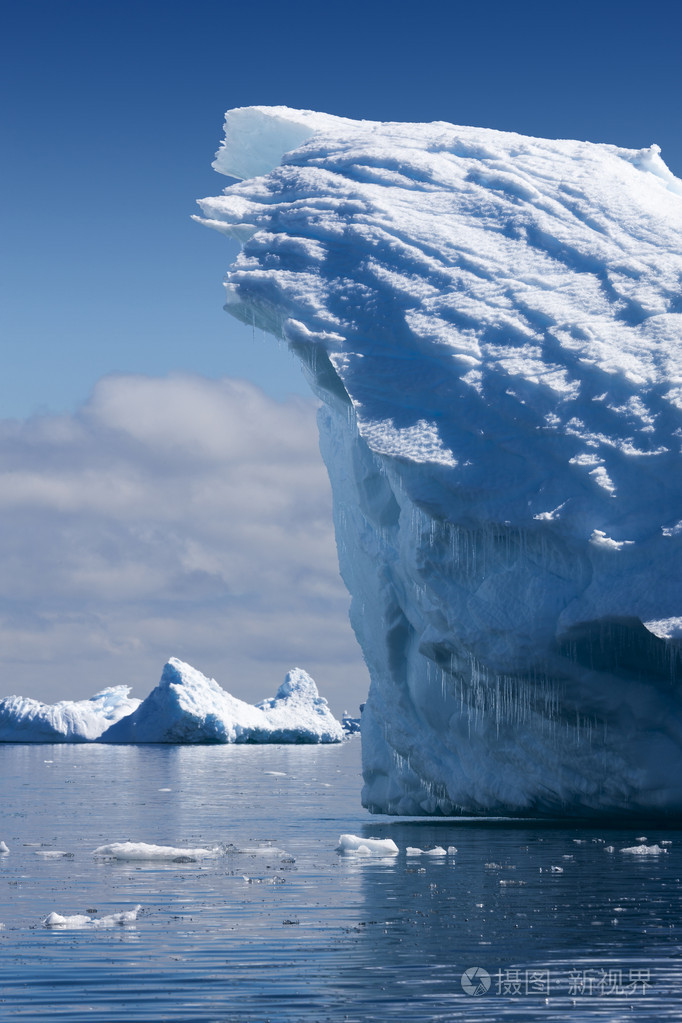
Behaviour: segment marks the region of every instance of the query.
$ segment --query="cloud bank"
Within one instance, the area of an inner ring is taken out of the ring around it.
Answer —
[[[297,664],[311,673],[337,713],[364,699],[369,679],[347,620],[348,596],[339,576],[332,529],[330,488],[317,446],[314,401],[295,397],[279,403],[246,381],[181,375],[163,378],[123,375],[100,379],[89,402],[74,414],[0,421],[0,695],[18,693],[46,701],[89,696],[104,685],[129,682],[142,697],[155,685],[164,662],[173,655],[191,663],[238,697],[252,702],[273,694],[288,668]]]

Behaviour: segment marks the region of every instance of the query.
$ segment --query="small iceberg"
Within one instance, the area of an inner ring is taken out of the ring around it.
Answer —
[[[50,913],[43,921],[44,927],[57,927],[65,929],[94,928],[104,928],[130,925],[136,922],[138,914],[142,908],[138,903],[133,910],[121,912],[98,918],[91,915],[78,914],[69,916],[64,916],[54,912]]]
[[[314,680],[302,669],[296,667],[290,671],[274,697],[255,705],[239,700],[221,688],[215,680],[208,678],[189,665],[172,657],[165,666],[159,684],[134,712],[111,726],[100,737],[99,742],[110,743],[325,743],[342,741],[344,733],[341,725],[332,715],[324,698],[320,697]]]
[[[0,841],[0,854],[5,854],[9,853],[9,848],[4,841]]]
[[[129,696],[131,686],[120,685],[107,688],[88,699],[79,701],[61,701],[51,706],[27,697],[13,696],[0,699],[0,742],[45,743],[75,743],[95,740],[110,726],[137,709],[141,701]]]
[[[365,838],[349,834],[341,834],[336,850],[344,854],[353,854],[363,856],[393,856],[398,854],[399,850],[395,842],[390,839]]]
[[[629,847],[621,849],[621,853],[636,855],[659,855],[667,853],[667,849],[657,844],[646,846],[648,845],[641,845]]]

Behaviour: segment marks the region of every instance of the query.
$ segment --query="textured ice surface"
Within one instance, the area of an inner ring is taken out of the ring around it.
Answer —
[[[130,686],[111,687],[87,700],[46,705],[29,698],[14,696],[0,699],[0,742],[32,742],[41,743],[98,741],[110,743],[193,743],[216,742],[328,743],[341,741],[344,734],[341,724],[333,717],[325,699],[320,697],[314,680],[300,668],[290,670],[275,696],[254,706],[235,698],[189,665],[173,658],[165,666],[160,683],[144,701],[129,697]]]
[[[133,910],[116,913],[101,917],[79,914],[68,916],[64,916],[54,912],[50,913],[43,921],[45,927],[59,927],[65,929],[96,928],[107,928],[115,926],[124,926],[133,924],[137,920],[137,916],[142,907],[138,904]]]
[[[648,846],[646,845],[641,845],[623,848],[619,851],[623,853],[643,856],[644,855],[660,855],[667,852],[668,850],[657,844]]]
[[[399,851],[398,847],[392,839],[365,838],[350,834],[342,834],[339,838],[339,842],[336,850],[345,854],[355,854],[365,856],[390,856],[397,855]]]
[[[314,681],[305,671],[296,667],[289,672],[274,698],[253,706],[234,697],[220,687],[217,682],[173,657],[165,666],[159,684],[133,714],[120,721],[101,735],[100,742],[123,743],[247,743],[313,743],[342,741],[343,729],[330,712],[326,700],[320,697]]]
[[[552,141],[456,125],[353,122],[307,112],[258,107],[230,111],[216,169],[246,179],[201,202],[205,223],[241,241],[243,250],[225,278],[227,311],[284,339],[300,357],[323,404],[319,419],[322,450],[333,486],[340,567],[352,596],[351,617],[373,680],[362,722],[365,805],[375,811],[410,814],[471,812],[564,814],[678,812],[682,809],[682,726],[679,695],[682,555],[682,185],[665,166],[655,145],[639,151],[576,141]]]
[[[216,848],[184,848],[169,846],[163,846],[149,843],[128,841],[107,844],[96,848],[93,852],[93,856],[128,861],[145,861],[149,860],[166,861],[175,861],[179,859],[196,860],[207,858],[214,858],[220,854],[220,850]]]
[[[133,712],[140,704],[140,700],[129,696],[131,686],[121,686],[109,687],[87,700],[75,701],[62,701],[52,705],[47,705],[27,697],[15,696],[0,699],[0,742],[36,742],[40,743],[79,742],[96,739],[106,729],[121,718]]]

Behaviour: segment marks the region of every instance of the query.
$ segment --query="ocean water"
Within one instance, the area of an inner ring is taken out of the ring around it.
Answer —
[[[0,863],[0,1020],[47,1021],[288,1023],[328,1021],[668,1020],[682,1019],[682,832],[673,827],[589,826],[531,822],[410,820],[370,816],[360,807],[360,741],[354,738],[338,746],[216,746],[212,747],[0,746],[2,789],[0,837],[10,848]],[[103,844],[126,840],[183,847],[222,846],[216,859],[193,862],[119,862],[94,858],[91,851]],[[340,833],[393,838],[401,853],[386,859],[339,855],[335,850]],[[47,914],[104,916],[142,906],[134,925],[64,929],[43,926]],[[406,846],[429,848],[455,846],[456,854],[444,857],[406,856]],[[666,842],[660,855],[622,853],[645,838],[647,846]]]

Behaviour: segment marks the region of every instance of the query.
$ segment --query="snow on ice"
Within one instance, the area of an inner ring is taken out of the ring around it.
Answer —
[[[344,854],[353,854],[363,856],[393,856],[398,854],[399,850],[395,842],[391,839],[365,838],[350,834],[341,834],[337,847],[337,851]]]
[[[122,685],[108,688],[87,700],[75,701],[62,701],[50,706],[27,697],[11,696],[0,700],[0,742],[32,742],[45,743],[68,742],[83,742],[98,738],[105,729],[136,709],[142,701],[129,696],[131,687]]]
[[[101,917],[90,915],[79,914],[68,916],[64,916],[54,912],[50,913],[43,921],[45,927],[59,927],[65,929],[96,928],[107,928],[115,926],[126,926],[135,923],[142,907],[138,904],[133,910],[116,913]]]
[[[100,846],[93,851],[93,856],[100,858],[107,858],[128,861],[155,861],[174,862],[179,861],[186,862],[217,857],[222,851],[218,848],[185,848],[157,845],[148,843],[127,841],[112,843]]]
[[[301,360],[321,406],[320,443],[333,486],[339,565],[352,597],[351,618],[371,673],[371,689],[362,720],[364,803],[372,812],[533,814],[676,813],[682,809],[682,728],[680,724],[682,529],[682,290],[682,184],[666,167],[656,145],[640,150],[449,125],[357,122],[278,106],[231,110],[216,170],[244,179],[200,203],[205,224],[240,241],[243,250],[226,276],[226,309],[285,341]]]
[[[96,741],[110,743],[325,743],[342,741],[344,733],[341,724],[333,717],[325,699],[320,697],[314,680],[299,667],[290,671],[274,697],[253,706],[233,697],[212,680],[174,657],[165,665],[159,684],[144,701],[129,697],[130,686],[115,686],[87,700],[46,705],[32,699],[14,696],[0,700],[0,742],[75,742]]]

